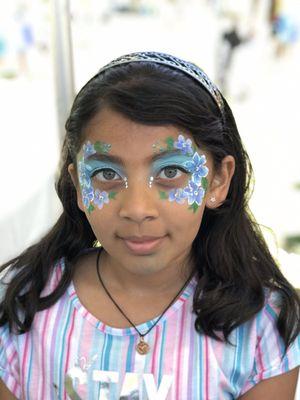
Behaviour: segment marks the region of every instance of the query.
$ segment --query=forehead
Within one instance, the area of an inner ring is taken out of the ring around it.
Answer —
[[[177,139],[180,132],[187,138],[193,139],[192,135],[172,125],[165,125],[159,126],[147,125],[130,120],[121,114],[105,107],[89,122],[84,132],[84,141],[88,140],[93,143],[99,140],[111,145],[111,149],[110,154],[121,154],[124,159],[130,159],[134,156],[138,156],[143,157],[153,153],[153,145],[158,142],[164,142],[166,138],[170,137]]]

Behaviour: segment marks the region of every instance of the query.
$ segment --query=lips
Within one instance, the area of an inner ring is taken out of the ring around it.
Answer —
[[[132,237],[121,238],[126,246],[132,253],[137,254],[148,254],[158,249],[164,239],[164,237],[156,237],[150,236],[136,237],[132,236]]]

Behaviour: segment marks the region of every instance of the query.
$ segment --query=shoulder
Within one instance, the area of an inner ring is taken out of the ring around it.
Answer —
[[[251,359],[253,367],[245,383],[240,395],[244,393],[263,380],[283,374],[291,370],[300,365],[300,336],[299,334],[287,349],[278,329],[278,317],[281,310],[282,298],[279,292],[265,290],[265,303],[263,308],[256,314],[254,318],[242,326],[237,328],[239,331],[245,329],[250,335],[252,344],[248,347],[252,349]],[[243,346],[249,345],[249,342],[244,342]]]
[[[43,297],[53,291],[58,284],[62,276],[65,266],[65,262],[63,257],[54,264],[49,277],[46,285],[41,294]],[[12,266],[8,266],[5,270],[0,272],[0,302],[2,302],[5,296],[7,289],[14,279],[18,277],[18,275],[24,270],[25,266],[17,269]],[[25,286],[22,291],[25,293],[27,288]]]

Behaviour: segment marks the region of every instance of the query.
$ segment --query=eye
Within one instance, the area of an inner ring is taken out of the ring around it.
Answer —
[[[115,172],[114,170],[107,168],[99,170],[98,170],[93,173],[91,177],[95,177],[100,181],[104,182],[109,181],[113,181],[121,179],[120,175]]]
[[[188,173],[185,170],[176,166],[168,166],[164,168],[163,168],[158,175],[158,178],[167,179],[172,179],[181,177],[184,173]]]

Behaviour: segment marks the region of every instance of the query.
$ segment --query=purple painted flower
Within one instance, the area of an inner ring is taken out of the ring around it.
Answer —
[[[183,204],[184,203],[186,198],[187,198],[187,195],[184,190],[180,188],[181,189],[175,189],[170,191],[169,194],[169,201],[175,201],[179,204]]]
[[[89,141],[85,142],[87,143],[84,143],[83,147],[83,151],[84,159],[88,158],[90,156],[96,153],[96,151],[93,144]]]
[[[102,209],[103,205],[109,203],[109,200],[108,193],[104,191],[100,192],[101,191],[97,189],[95,190],[94,203],[99,207],[97,208]]]
[[[205,190],[200,186],[199,186],[191,180],[189,182],[189,186],[184,189],[184,191],[186,195],[188,198],[188,204],[190,205],[194,203],[194,201],[197,205],[201,205],[202,201],[203,198],[205,194]]]
[[[206,163],[206,159],[205,155],[199,155],[198,152],[195,152],[191,161],[185,161],[184,166],[188,168],[189,172],[193,173],[192,174],[192,178],[193,182],[197,185],[201,184],[202,177],[206,177],[208,174],[208,169],[204,164]]]
[[[94,200],[94,191],[92,187],[83,187],[82,190],[82,199],[85,207],[88,208],[90,204],[90,202]]]
[[[183,154],[193,154],[192,143],[191,139],[185,139],[183,135],[179,135],[178,138],[178,140],[174,142],[174,148],[176,148],[182,151]]]

